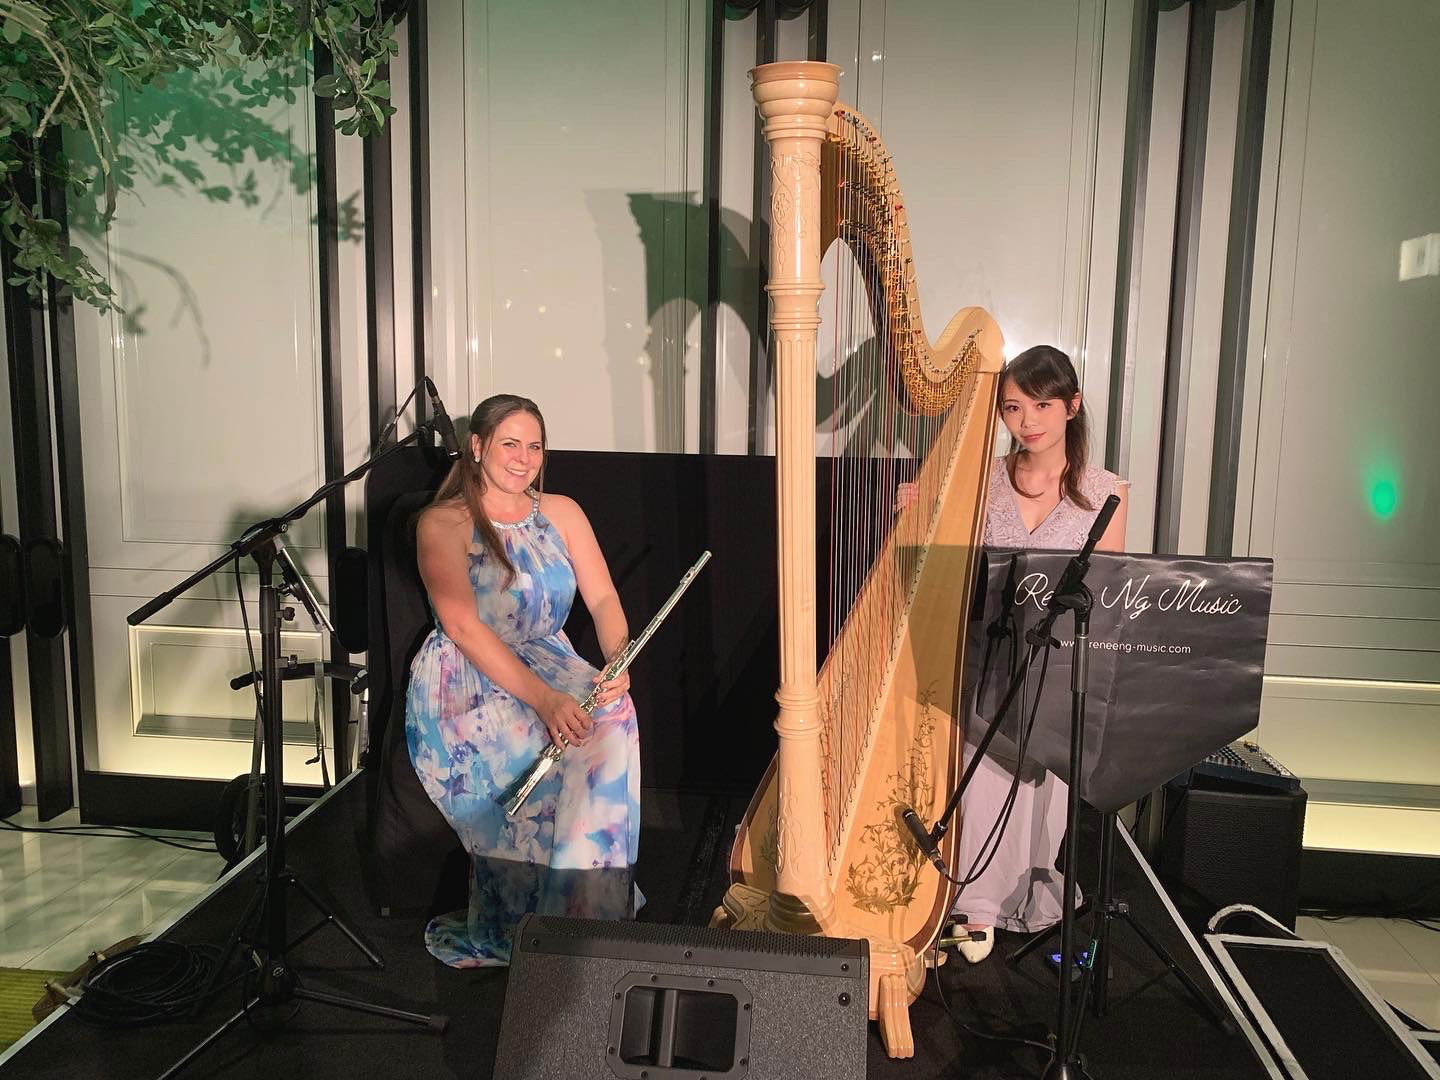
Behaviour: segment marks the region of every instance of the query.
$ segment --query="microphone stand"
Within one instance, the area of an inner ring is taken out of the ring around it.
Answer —
[[[250,948],[259,976],[258,987],[240,1008],[159,1078],[170,1080],[259,1006],[269,1008],[272,1016],[290,1017],[280,1009],[300,999],[423,1025],[438,1033],[446,1029],[448,1017],[411,1012],[301,987],[288,957],[287,895],[293,885],[324,918],[297,941],[330,922],[362,952],[373,967],[383,969],[385,963],[354,931],[327,909],[317,894],[287,865],[285,854],[283,767],[282,675],[280,667],[280,623],[287,615],[280,605],[282,588],[275,583],[276,563],[284,564],[280,538],[290,525],[327,496],[369,472],[375,465],[433,429],[425,424],[343,476],[321,486],[313,495],[282,515],[254,524],[232,543],[228,551],[175,586],[135,610],[126,619],[131,626],[142,623],[199,582],[231,562],[248,556],[254,559],[260,577],[261,696],[259,722],[263,729],[265,770],[265,855],[260,887],[245,910],[206,992],[215,985],[232,949],[259,908],[262,912],[264,944]]]
[[[1082,549],[1071,558],[1047,604],[1045,617],[1025,635],[1030,648],[1024,664],[1012,679],[992,721],[935,825],[926,831],[912,807],[902,809],[902,818],[918,845],[948,880],[953,880],[938,849],[962,797],[1005,716],[1022,689],[1030,667],[1042,649],[1060,645],[1052,636],[1055,623],[1066,610],[1072,613],[1075,623],[1069,777],[1061,929],[1062,944],[1057,1025],[1051,1059],[1041,1080],[1078,1080],[1087,1076],[1077,1052],[1079,1028],[1071,984],[1074,970],[1073,948],[1076,917],[1072,880],[1078,860],[1079,783],[1082,773],[1085,712],[1088,684],[1089,618],[1093,600],[1084,582],[1092,554],[1119,504],[1118,496],[1110,495],[1102,507]]]
[[[1044,1080],[1076,1080],[1088,1076],[1078,1052],[1080,1017],[1072,985],[1076,915],[1073,880],[1078,864],[1078,827],[1088,675],[1089,618],[1093,600],[1082,579],[1089,563],[1086,551],[1083,565],[1067,589],[1064,581],[1071,576],[1068,569],[1051,602],[1054,608],[1071,610],[1074,620],[1074,654],[1072,662],[1072,695],[1070,761],[1065,838],[1063,847],[1065,868],[1062,887],[1061,960],[1059,971],[1059,999],[1056,1040],[1051,1060],[1042,1076]]]

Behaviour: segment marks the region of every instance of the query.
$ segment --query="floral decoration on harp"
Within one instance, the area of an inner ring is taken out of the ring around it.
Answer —
[[[935,691],[932,686],[921,693],[914,739],[907,753],[902,769],[886,778],[888,793],[877,805],[881,819],[862,828],[862,843],[868,853],[847,868],[846,889],[858,908],[877,914],[886,914],[913,903],[926,859],[899,820],[901,808],[929,806],[933,799],[933,736],[936,726],[934,714]]]

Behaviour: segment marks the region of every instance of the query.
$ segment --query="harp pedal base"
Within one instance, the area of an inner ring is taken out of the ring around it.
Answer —
[[[712,927],[740,930],[765,931],[810,936],[823,934],[821,926],[803,902],[786,894],[768,892],[740,883],[734,883],[728,889],[710,921]]]
[[[917,997],[924,978],[923,960],[908,948],[871,940],[871,959],[870,1016],[878,1022],[887,1055],[892,1058],[908,1058],[914,1056],[914,1042],[909,1016],[909,1004]],[[740,883],[732,883],[709,922],[712,927],[737,930],[816,934],[822,932],[803,904],[791,897],[766,891]],[[789,928],[799,915],[810,928],[799,930]]]

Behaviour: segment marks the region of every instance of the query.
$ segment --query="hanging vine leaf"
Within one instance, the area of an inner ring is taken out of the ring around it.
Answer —
[[[59,223],[45,217],[36,199],[37,184],[56,184],[72,195],[95,194],[102,228],[114,214],[118,190],[132,189],[141,172],[133,155],[118,151],[111,107],[122,90],[163,89],[167,75],[207,73],[223,79],[237,109],[277,98],[296,101],[289,74],[319,46],[329,51],[336,72],[316,82],[315,94],[333,98],[337,130],[362,136],[378,133],[394,112],[383,68],[398,51],[393,21],[368,0],[45,0],[44,6],[24,0],[0,0],[0,235],[14,250],[13,284],[24,285],[32,297],[41,298],[47,277],[55,279],[71,297],[106,312],[115,304],[111,286],[80,250],[62,243]],[[203,186],[194,164],[174,156],[200,134],[172,125],[149,131],[157,162],[196,185],[207,198],[227,202],[235,193],[226,185]],[[47,132],[72,134],[87,151],[82,162],[44,152]],[[220,161],[238,165],[247,150],[211,139]],[[260,159],[265,160],[265,133],[256,131]],[[142,115],[124,118],[127,124],[151,122]],[[163,170],[150,178],[164,184]],[[248,75],[259,65],[264,75]]]

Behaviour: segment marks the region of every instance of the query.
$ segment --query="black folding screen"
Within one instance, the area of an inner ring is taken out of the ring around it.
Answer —
[[[774,750],[778,664],[775,459],[769,457],[554,451],[547,458],[546,487],[575,498],[586,511],[605,555],[634,635],[641,631],[704,549],[713,557],[632,668],[632,693],[640,721],[643,782],[652,787],[753,788]],[[437,487],[444,469],[415,448],[378,469],[367,491],[370,561],[369,659],[372,674],[369,722],[371,747],[384,746],[386,723],[398,717],[409,658],[422,640],[427,616],[411,553],[392,550],[414,540],[389,511],[404,499],[407,520],[419,493]],[[594,663],[601,659],[593,626],[579,597],[565,628],[579,651]],[[822,460],[817,479],[820,506],[828,512],[829,468]],[[819,560],[818,596],[830,596],[825,560]],[[826,546],[827,522],[816,522],[821,547]],[[823,659],[825,637],[816,641]]]

